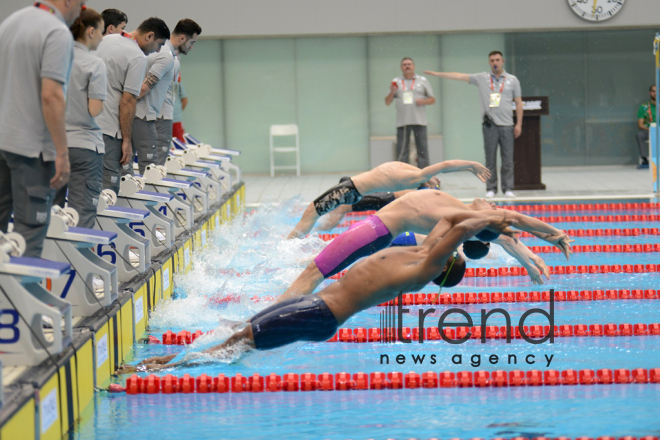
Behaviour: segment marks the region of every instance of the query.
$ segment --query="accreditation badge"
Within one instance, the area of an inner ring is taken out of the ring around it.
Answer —
[[[413,92],[411,91],[404,91],[403,94],[403,104],[408,105],[414,104],[413,103]]]
[[[501,93],[491,93],[490,96],[490,100],[489,107],[494,108],[500,107],[501,97]]]

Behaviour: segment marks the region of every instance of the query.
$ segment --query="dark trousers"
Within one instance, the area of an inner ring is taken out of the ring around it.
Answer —
[[[497,192],[498,186],[498,175],[496,165],[496,159],[498,144],[501,149],[501,184],[503,192],[512,191],[514,187],[513,153],[514,145],[514,126],[498,126],[491,123],[490,128],[483,123],[483,130],[486,165],[492,175],[487,182],[487,190]]]
[[[639,151],[640,156],[643,158],[648,159],[649,153],[649,136],[650,130],[639,130],[637,134],[637,140]]]
[[[119,164],[122,157],[122,139],[115,138],[104,134],[103,138],[105,146],[105,153],[103,159],[103,188],[113,190],[117,195],[120,187],[120,177],[122,166]],[[132,167],[132,162],[128,164]]]
[[[13,231],[22,235],[26,242],[26,250],[23,256],[41,258],[43,243],[47,233],[55,190],[50,188],[50,180],[55,176],[55,161],[44,161],[41,155],[37,158],[31,158],[7,152],[0,151],[0,231],[7,232],[9,220],[13,211],[14,215]]]
[[[156,121],[148,121],[144,119],[135,118],[134,121],[132,135],[132,142],[134,154],[137,154],[139,172],[142,176],[148,165],[153,164],[157,162],[157,153],[158,135],[156,125]],[[131,169],[127,171],[129,175],[133,173],[131,162]]]
[[[173,135],[173,120],[159,119],[156,122],[157,133],[158,137],[157,150],[157,165],[165,165],[167,157],[168,157]]]
[[[71,174],[68,185],[59,190],[56,194],[54,204],[64,207],[66,193],[68,188],[68,196],[66,199],[68,206],[76,210],[79,215],[78,227],[87,228],[94,228],[97,211],[98,200],[102,189],[103,169],[103,161],[104,155],[93,150],[78,148],[69,148],[69,154],[71,170]]]
[[[407,125],[409,126],[397,127],[397,137],[396,160],[408,163],[409,152],[410,132],[414,133],[417,152],[417,160],[419,169],[429,166],[427,132],[427,127],[420,125]]]

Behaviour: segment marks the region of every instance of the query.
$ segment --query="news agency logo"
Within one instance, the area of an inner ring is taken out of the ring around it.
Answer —
[[[544,343],[549,340],[550,344],[554,344],[554,296],[554,289],[551,288],[549,298],[549,312],[540,308],[531,309],[522,314],[518,326],[521,337],[528,343],[536,345]],[[411,343],[413,339],[407,338],[403,335],[403,313],[409,313],[409,309],[403,307],[402,291],[397,296],[398,301],[396,306],[388,303],[386,310],[380,312],[380,343],[394,343],[398,341],[405,343]],[[474,326],[472,318],[465,310],[458,308],[449,308],[439,318],[437,327],[440,336],[445,342],[455,345],[461,345],[473,336],[469,330],[461,339],[450,339],[444,331],[446,327],[465,327],[470,328]],[[532,339],[525,333],[524,324],[527,318],[534,313],[545,315],[549,322],[549,330],[547,335],[540,339]],[[488,312],[484,309],[481,310],[481,342],[486,343],[486,330],[488,317],[497,313],[503,315],[506,321],[506,342],[511,344],[511,318],[507,311],[501,308],[495,308]],[[427,315],[435,312],[436,308],[429,308],[425,310],[420,308],[418,312],[419,320],[419,343],[424,343],[424,323]],[[445,321],[451,314],[461,314],[467,322],[454,323]]]

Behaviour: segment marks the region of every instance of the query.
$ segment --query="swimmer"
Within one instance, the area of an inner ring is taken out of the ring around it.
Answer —
[[[325,248],[306,268],[279,300],[283,301],[296,296],[310,294],[323,280],[340,272],[358,259],[390,246],[394,238],[405,232],[427,234],[440,222],[447,213],[454,210],[477,211],[485,210],[492,211],[496,207],[482,199],[476,199],[467,206],[449,194],[436,190],[425,190],[408,193],[384,207],[375,214],[356,224],[329,243]],[[530,251],[519,241],[514,242],[507,237],[500,238],[487,231],[476,236],[482,240],[499,244],[526,268],[534,284],[543,284],[542,274],[549,278],[549,272],[543,260]],[[532,234],[558,247],[568,259],[572,240],[561,231],[539,220],[517,213],[510,213],[516,227]]]
[[[406,194],[416,190],[404,190],[406,191],[388,192],[374,193],[366,195],[358,202],[352,205],[341,205],[337,208],[319,219],[319,223],[318,230],[325,231],[331,230],[337,226],[348,212],[378,211],[390,203]],[[428,185],[433,185],[436,179],[434,179],[422,185],[419,189],[439,189],[439,179],[437,184],[432,188]]]
[[[517,239],[516,233],[507,226],[515,222],[511,213],[503,210],[478,212],[463,210],[446,213],[422,246],[395,247],[382,250],[354,265],[339,282],[333,283],[315,295],[293,298],[269,307],[253,316],[245,328],[235,333],[223,343],[204,352],[217,355],[240,349],[268,350],[299,341],[322,342],[332,337],[339,326],[356,313],[392,299],[400,293],[418,291],[431,281],[441,286],[452,286],[461,281],[465,271],[465,262],[456,254],[456,248],[471,237],[485,229]],[[148,358],[137,366],[123,365],[118,374],[164,369],[176,366],[181,362],[168,364],[176,355]]]
[[[311,231],[319,217],[332,211],[341,205],[353,205],[360,201],[365,195],[373,193],[416,189],[428,182],[433,186],[439,184],[439,180],[433,176],[438,174],[459,171],[470,171],[485,183],[491,174],[486,167],[476,162],[460,160],[452,160],[435,164],[423,169],[401,162],[388,162],[380,165],[371,170],[352,177],[346,177],[341,179],[339,184],[334,186],[319,197],[307,207],[301,219],[287,239],[301,238]]]

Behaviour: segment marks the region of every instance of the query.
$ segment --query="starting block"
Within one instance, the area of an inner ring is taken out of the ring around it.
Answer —
[[[158,204],[166,205],[173,201],[174,196],[168,193],[161,193],[148,191],[144,191],[144,179],[140,177],[136,177],[129,175],[121,176],[120,191],[116,202],[118,206],[149,211],[150,215],[142,222],[132,222],[128,224],[131,229],[144,237],[149,237],[152,255],[159,255],[160,253],[173,247],[175,239],[175,221],[156,209]]]
[[[150,240],[133,231],[128,224],[132,222],[143,222],[150,215],[150,211],[116,206],[117,197],[112,190],[106,189],[100,194],[97,210],[96,226],[101,230],[117,233],[117,237],[112,245],[97,245],[97,255],[107,260],[112,264],[116,265],[118,270],[118,278],[120,282],[130,281],[133,277],[144,272],[149,268],[151,263]]]
[[[165,167],[168,175],[179,178],[183,178],[192,182],[208,193],[209,199],[209,203],[212,205],[219,202],[223,193],[223,189],[221,183],[222,177],[220,180],[216,180],[210,172],[202,170],[185,169],[185,164],[181,157],[169,156],[166,162]]]
[[[144,177],[145,185],[145,190],[165,194],[171,194],[173,198],[169,203],[160,203],[157,210],[174,221],[176,237],[177,236],[192,229],[195,219],[194,214],[195,210],[192,204],[176,193],[193,186],[191,182],[173,179],[162,178],[163,171],[159,169],[158,173],[154,172]]]
[[[72,313],[74,317],[83,317],[90,316],[103,307],[110,306],[117,296],[118,292],[118,276],[116,266],[109,263],[94,253],[91,249],[97,245],[110,245],[117,237],[117,233],[92,229],[75,227],[77,223],[77,212],[71,208],[62,209],[58,206],[52,206],[51,219],[44,244],[43,255],[45,259],[62,262],[68,262],[72,267],[67,276],[51,280],[45,284],[50,284],[49,292],[59,298],[67,300],[72,306]]]
[[[210,208],[209,199],[209,194],[198,186],[186,180],[171,179],[167,179],[167,171],[164,166],[148,165],[145,170],[144,178],[147,183],[154,184],[164,181],[180,182],[188,185],[181,187],[181,192],[176,194],[192,204],[194,219],[196,220],[203,215],[207,214]]]
[[[202,158],[206,159],[212,157],[221,157],[223,169],[229,173],[235,173],[231,185],[241,181],[241,168],[231,162],[232,158],[238,156],[242,153],[238,150],[228,149],[214,148],[207,144],[202,143],[191,135],[187,133],[183,135],[187,143],[193,146],[197,146],[199,155]]]
[[[72,313],[70,304],[52,295],[38,284],[44,278],[58,279],[70,271],[70,264],[49,261],[35,258],[25,258],[21,256],[25,249],[25,242],[19,234],[14,233],[4,234],[0,233],[0,347],[4,366],[34,366],[39,364],[50,355],[58,354],[71,343],[72,333]]]
[[[214,178],[222,182],[224,191],[229,191],[234,183],[230,173],[227,169],[227,167],[223,168],[223,160],[230,164],[228,156],[208,155],[201,157],[206,153],[207,149],[191,145],[187,145],[181,142],[177,139],[173,139],[172,143],[176,147],[171,153],[174,157],[178,157],[182,159],[187,168],[212,172]]]

